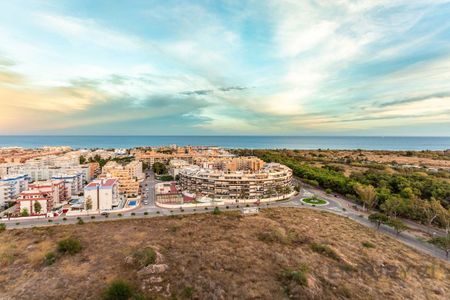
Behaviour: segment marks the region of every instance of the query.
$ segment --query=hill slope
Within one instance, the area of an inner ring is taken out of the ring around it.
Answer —
[[[332,214],[304,209],[288,209],[279,208],[265,210],[258,215],[244,217],[235,212],[216,215],[209,214],[133,220],[5,231],[0,234],[0,299],[98,299],[109,282],[118,278],[128,281],[148,297],[164,298],[168,297],[206,299],[277,299],[290,298],[313,299],[334,298],[338,299],[351,298],[360,299],[377,298],[444,299],[450,292],[450,269],[448,264],[421,254],[391,239],[344,218]],[[57,253],[57,242],[68,237],[80,239],[83,249],[79,253],[72,255]],[[156,265],[138,266],[133,259],[135,252],[150,247],[157,251]],[[43,263],[45,254],[52,251],[56,254],[56,261],[50,265]]]

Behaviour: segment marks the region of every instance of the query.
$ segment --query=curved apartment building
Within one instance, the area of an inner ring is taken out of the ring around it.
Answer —
[[[197,200],[201,197],[208,197],[217,200],[252,200],[289,197],[293,193],[292,180],[292,170],[286,166],[276,163],[268,163],[258,170],[252,171],[228,171],[197,167],[199,166],[192,166],[181,169],[179,173],[180,178],[179,183],[184,192],[195,193]]]

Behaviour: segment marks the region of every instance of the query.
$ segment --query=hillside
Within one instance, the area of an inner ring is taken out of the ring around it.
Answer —
[[[10,230],[0,233],[0,299],[101,299],[108,284],[116,279],[126,280],[143,297],[149,298],[238,299],[346,299],[383,299],[444,299],[450,292],[450,265],[419,253],[389,238],[349,220],[332,214],[304,209],[289,209],[277,208],[265,210],[258,215],[244,217],[237,213],[203,214],[180,217],[171,217],[91,223],[19,230]],[[58,242],[70,236],[81,241],[81,251],[72,255],[56,251]],[[137,254],[142,252],[147,246],[156,251],[156,256],[146,268]],[[56,255],[51,256],[43,257],[51,251]]]

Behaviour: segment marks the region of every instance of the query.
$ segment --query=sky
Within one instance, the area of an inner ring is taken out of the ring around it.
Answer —
[[[450,136],[450,1],[436,0],[329,0],[216,1],[126,0],[16,0],[0,2],[0,134],[135,135],[327,135],[392,136]]]

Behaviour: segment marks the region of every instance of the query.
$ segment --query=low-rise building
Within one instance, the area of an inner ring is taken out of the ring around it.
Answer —
[[[180,159],[171,159],[169,163],[169,174],[174,178],[178,175],[181,169],[190,165],[188,161]]]
[[[114,178],[109,178],[107,179],[98,179],[93,181],[86,185],[84,189],[85,207],[86,210],[96,211],[101,210],[110,210],[117,206],[118,206],[120,200],[119,195],[119,184],[118,179]]]

